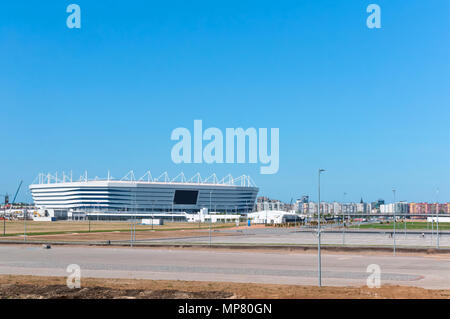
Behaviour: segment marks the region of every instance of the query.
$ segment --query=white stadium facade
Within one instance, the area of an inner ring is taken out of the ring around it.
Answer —
[[[39,174],[37,181],[29,186],[35,205],[38,209],[51,211],[54,215],[62,218],[82,214],[104,219],[126,219],[131,216],[142,218],[150,216],[157,218],[173,218],[179,216],[178,220],[183,220],[187,214],[196,213],[205,208],[212,212],[246,214],[253,210],[259,189],[255,185],[251,178],[245,175],[235,178],[229,175],[219,180],[215,174],[203,180],[199,173],[188,179],[182,173],[171,180],[166,172],[157,178],[152,178],[150,171],[137,180],[131,170],[125,177],[118,179],[112,178],[108,172],[108,178],[102,179],[98,178],[88,179],[87,172],[77,181],[73,181],[71,176],[63,175]]]

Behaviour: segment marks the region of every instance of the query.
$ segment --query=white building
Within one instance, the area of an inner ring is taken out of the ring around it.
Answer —
[[[277,211],[283,210],[286,208],[286,204],[278,200],[270,199],[266,197],[261,197],[257,198],[256,206],[256,210],[258,211],[269,210],[279,210]]]
[[[380,205],[380,213],[383,214],[393,214],[395,208],[395,213],[398,214],[405,214],[409,213],[409,204],[405,202],[396,202],[398,203],[393,204],[395,203],[384,204]]]
[[[450,217],[443,217],[439,216],[439,218],[435,217],[427,217],[427,222],[432,222],[436,223],[437,220],[440,223],[450,223]]]
[[[149,172],[140,178],[135,180],[134,174],[131,170],[123,179],[115,179],[108,175],[107,179],[88,179],[87,173],[78,180],[73,182],[72,178],[64,175],[59,177],[48,174],[39,174],[38,182],[29,186],[35,205],[40,208],[58,210],[66,213],[78,211],[84,212],[95,211],[109,212],[113,215],[121,212],[126,213],[148,214],[155,213],[195,213],[204,207],[209,207],[215,211],[225,213],[246,213],[253,210],[258,190],[249,176],[243,175],[235,179],[230,175],[220,179],[214,174],[204,180],[199,173],[188,179],[182,173],[174,178],[169,178],[167,173],[162,174],[157,178],[153,178]]]
[[[223,214],[215,212],[208,213],[208,209],[206,208],[202,208],[199,213],[195,214],[186,214],[186,218],[188,222],[193,222],[191,223],[200,222],[204,223],[207,222],[216,223],[220,222],[224,223],[233,222],[239,222],[241,215],[237,214]]]
[[[281,224],[283,223],[300,221],[303,219],[299,215],[291,212],[289,213],[284,211],[266,210],[264,211],[252,212],[247,215],[251,222],[255,224]]]

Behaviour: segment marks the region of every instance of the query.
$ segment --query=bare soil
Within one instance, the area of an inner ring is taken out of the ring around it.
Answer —
[[[422,288],[386,285],[380,288],[371,289],[366,287],[322,287],[287,285],[230,283],[214,282],[168,281],[141,280],[82,278],[80,289],[68,289],[65,283],[66,278],[58,277],[49,277],[0,275],[0,299],[12,298],[19,299],[106,299],[124,298],[129,299],[200,299],[204,298],[221,299],[234,298],[243,299],[251,298],[264,299],[314,299],[318,298],[347,299],[394,299],[398,298],[415,299],[450,299],[450,290],[428,290]]]

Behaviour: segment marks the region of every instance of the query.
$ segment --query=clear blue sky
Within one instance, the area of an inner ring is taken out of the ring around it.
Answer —
[[[450,201],[450,40],[450,0],[328,1],[323,0],[293,1],[88,1],[5,1],[0,8],[0,194],[13,193],[22,178],[27,187],[40,172],[73,171],[77,178],[86,168],[91,175],[105,176],[108,169],[119,178],[132,168],[138,176],[149,169],[156,174],[166,170],[173,176],[183,171],[187,174],[250,174],[261,189],[260,194],[287,201],[305,194],[317,199],[317,168],[327,168],[322,180],[322,199],[341,201],[345,191],[349,201],[392,199],[392,186],[397,189],[398,199],[412,201],[435,201],[438,187],[440,201]],[[260,164],[173,164],[169,153],[174,143],[170,138],[171,131],[178,126],[192,129],[194,119],[202,119],[205,127],[269,127],[280,127],[280,170],[276,175],[259,175]],[[380,4],[382,12],[382,28],[378,30],[366,28],[366,6],[371,3]],[[78,30],[66,28],[66,5],[76,3],[81,6],[82,28]],[[24,187],[19,195],[19,201],[32,201]]]

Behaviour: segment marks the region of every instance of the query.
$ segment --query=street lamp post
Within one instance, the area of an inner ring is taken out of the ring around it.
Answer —
[[[24,209],[24,214],[23,212],[24,220],[24,242],[26,242],[26,234],[27,230],[26,225],[27,213],[27,209]]]
[[[133,220],[131,216],[130,221],[130,247],[133,247]]]
[[[404,213],[404,227],[405,239],[407,239],[407,216],[405,211]]]
[[[437,249],[439,249],[439,206],[438,199],[439,189],[437,189],[436,200],[436,236],[437,240],[436,245],[437,243]]]
[[[210,201],[209,214],[210,218],[209,233],[209,245],[211,248],[211,230],[212,216],[211,207],[212,207],[211,203],[212,191],[210,191]]]
[[[320,187],[320,177],[321,173],[325,171],[324,169],[319,169],[318,172],[318,284],[320,288],[322,286],[321,261],[321,214]]]
[[[265,226],[267,226],[268,211],[268,205],[265,204],[267,203],[264,203],[266,215],[265,222]]]
[[[396,191],[395,189],[391,190],[393,191],[394,200],[393,207],[394,221],[393,238],[393,247],[394,257],[396,254],[396,219]]]
[[[347,193],[345,191],[343,195],[342,212],[342,220],[343,226],[342,224],[343,230],[342,235],[343,245],[345,245],[345,216],[344,212],[345,202],[345,197]]]
[[[137,240],[136,239],[136,232],[137,216],[137,194],[135,191],[134,196],[134,217],[133,234],[133,241]]]
[[[433,245],[434,231],[434,221],[435,220],[431,219],[431,227],[432,225],[431,230],[431,237],[430,246]]]

